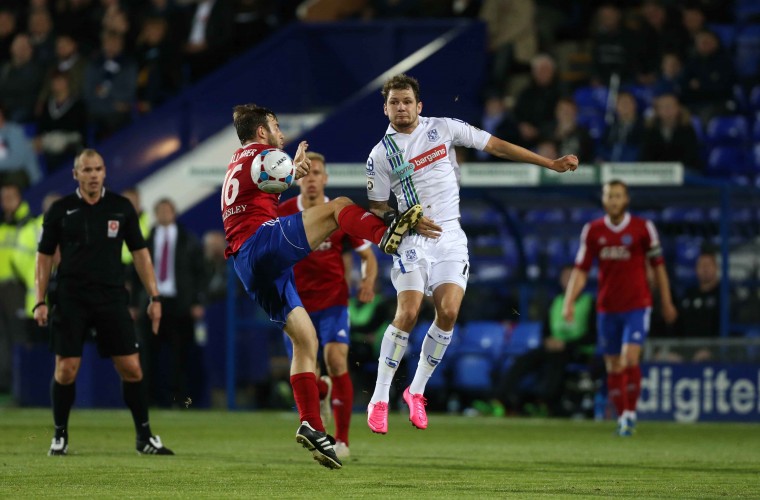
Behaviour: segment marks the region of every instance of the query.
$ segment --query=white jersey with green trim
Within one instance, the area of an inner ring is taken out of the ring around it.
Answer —
[[[389,201],[391,189],[397,199],[400,212],[417,203],[422,205],[424,215],[438,223],[459,219],[460,168],[456,160],[454,145],[484,150],[491,134],[458,119],[433,117],[427,118],[420,116],[418,125],[411,134],[399,133],[389,125],[384,137],[371,151],[366,167],[368,199],[374,201]]]

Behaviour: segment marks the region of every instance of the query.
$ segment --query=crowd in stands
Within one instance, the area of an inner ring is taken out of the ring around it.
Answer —
[[[760,31],[758,10],[744,0],[648,0],[563,2],[554,0],[350,0],[295,0],[272,2],[248,0],[6,0],[0,7],[0,146],[0,176],[13,171],[26,185],[57,169],[85,146],[93,146],[221,65],[294,19],[306,22],[352,19],[459,17],[480,18],[487,24],[489,67],[485,78],[483,128],[545,153],[577,153],[584,162],[613,161],[681,161],[696,172],[752,174],[760,168],[760,151],[753,150],[750,139],[760,134],[760,122],[752,115],[760,110]],[[16,146],[19,125],[31,142],[31,148]]]

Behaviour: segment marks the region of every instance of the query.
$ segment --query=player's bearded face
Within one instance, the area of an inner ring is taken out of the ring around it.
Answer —
[[[414,92],[410,89],[397,90],[393,89],[389,93],[383,110],[393,126],[397,129],[401,130],[405,128],[415,126],[417,122],[419,113],[422,107],[422,103],[417,101],[415,97]]]

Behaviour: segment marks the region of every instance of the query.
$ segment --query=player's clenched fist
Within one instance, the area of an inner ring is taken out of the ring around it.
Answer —
[[[578,158],[574,155],[567,155],[553,161],[552,164],[551,169],[558,172],[574,171],[577,169],[579,162]]]

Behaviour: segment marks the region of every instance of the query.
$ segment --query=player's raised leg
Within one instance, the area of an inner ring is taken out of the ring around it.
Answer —
[[[317,335],[311,320],[303,307],[295,307],[288,315],[284,329],[293,344],[293,356],[291,364],[291,384],[301,423],[296,435],[296,440],[309,450],[317,461],[325,467],[336,469],[342,468],[342,464],[335,453],[334,446],[334,439],[326,433],[319,412],[320,406],[319,393],[316,376],[316,359],[318,347]]]
[[[451,341],[455,324],[464,294],[464,290],[460,285],[452,283],[444,283],[435,288],[433,295],[436,311],[436,318],[427,333],[423,341],[418,366],[411,384],[404,392],[403,397],[409,408],[409,419],[413,425],[419,429],[426,429],[428,422],[425,408],[426,402],[424,392],[426,385],[436,368],[442,360],[447,348]]]
[[[339,227],[350,235],[371,241],[381,247],[384,252],[389,254],[395,252],[404,236],[409,230],[415,227],[422,217],[422,209],[421,205],[415,205],[393,218],[388,226],[378,217],[353,203],[348,197],[338,197],[325,204],[306,209],[303,213],[303,220],[307,238],[312,248],[315,248],[324,241],[327,236]]]

